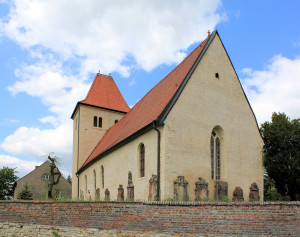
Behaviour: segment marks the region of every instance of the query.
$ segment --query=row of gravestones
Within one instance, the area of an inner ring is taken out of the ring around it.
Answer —
[[[187,189],[188,183],[183,176],[178,176],[174,183],[174,200],[183,200],[187,201],[189,198]],[[208,199],[209,193],[208,184],[201,176],[195,183],[195,201],[199,201]],[[227,182],[221,181],[215,181],[215,200],[222,200],[226,197],[228,197],[228,186]],[[157,200],[157,176],[153,174],[149,181],[149,193],[148,200],[150,201]],[[134,200],[134,186],[132,180],[132,174],[130,171],[128,174],[127,196],[126,200]],[[259,189],[255,181],[250,187],[249,200],[254,201],[259,201]],[[244,201],[243,192],[242,187],[236,187],[233,193],[232,201]],[[124,190],[123,185],[120,184],[118,190],[117,201],[124,201]],[[95,199],[100,200],[100,188],[96,188]],[[110,193],[108,189],[105,189],[105,200],[110,200]],[[81,198],[84,199],[82,191]]]
[[[179,200],[189,200],[187,189],[188,183],[185,179],[184,176],[178,176],[176,180],[174,182],[174,199]],[[195,182],[195,201],[199,201],[208,199],[209,195],[208,183],[201,177]],[[215,190],[214,196],[215,200],[222,200],[226,197],[228,197],[228,183],[223,181],[215,181]],[[259,189],[256,183],[252,183],[250,187],[249,200],[254,201],[259,201],[260,197],[259,196]],[[240,187],[236,187],[233,193],[233,196],[232,201],[244,201],[243,192],[242,188]]]

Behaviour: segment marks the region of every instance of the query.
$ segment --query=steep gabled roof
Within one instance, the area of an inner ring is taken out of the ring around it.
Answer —
[[[96,107],[127,113],[130,109],[119,90],[112,77],[98,73],[95,78],[89,91],[85,99],[78,102],[71,117],[72,119],[79,104],[83,104]]]
[[[90,164],[99,158],[103,156],[115,148],[125,143],[124,141],[132,137],[139,132],[151,127],[154,122],[161,124],[176,101],[186,83],[187,79],[194,70],[194,65],[197,64],[213,38],[217,32],[215,31],[210,35],[190,54],[171,72],[142,98],[120,121],[110,128],[81,167],[78,172],[79,173]]]

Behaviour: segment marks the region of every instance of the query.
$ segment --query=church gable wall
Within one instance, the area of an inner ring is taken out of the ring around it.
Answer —
[[[105,190],[108,189],[110,198],[110,200],[118,200],[118,192],[120,192],[120,185],[122,185],[124,190],[124,199],[127,200],[127,187],[130,187],[131,193],[134,189],[134,200],[148,200],[149,190],[149,181],[153,174],[156,175],[157,171],[157,132],[153,129],[150,130],[123,146],[103,157],[87,168],[79,175],[80,180],[79,183],[80,194],[82,199],[97,199],[96,189],[99,189],[100,196],[100,200],[105,200]],[[140,167],[139,163],[140,153],[139,147],[144,143],[145,153],[145,166],[144,177],[140,177]],[[131,171],[132,181],[128,186],[128,175]],[[102,178],[102,165],[104,172],[104,186],[102,186],[103,179]],[[94,169],[96,176],[96,186],[94,180]],[[85,183],[85,175],[87,178],[87,187]],[[121,193],[119,193],[120,199],[121,197]]]
[[[258,130],[255,118],[245,97],[234,70],[218,36],[216,35],[182,92],[166,119],[164,128],[165,132],[164,151],[162,158],[163,165],[162,176],[162,199],[174,198],[174,183],[180,176],[184,176],[190,201],[195,199],[195,183],[201,176],[208,184],[209,198],[215,198],[214,193],[215,182],[212,181],[211,172],[211,162],[210,141],[212,132],[214,129],[220,139],[221,161],[221,181],[227,182],[228,196],[231,200],[234,189],[238,186],[242,188],[245,200],[248,200],[251,183],[256,182],[259,188],[261,198],[263,190],[262,149],[263,143]]]

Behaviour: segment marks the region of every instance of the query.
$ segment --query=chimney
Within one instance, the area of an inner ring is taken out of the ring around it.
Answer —
[[[36,169],[40,166],[35,166],[35,170]]]

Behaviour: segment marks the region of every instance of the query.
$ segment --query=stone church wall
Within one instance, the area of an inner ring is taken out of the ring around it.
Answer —
[[[218,36],[216,36],[201,60],[166,119],[164,128],[165,142],[165,153],[162,162],[164,166],[162,172],[162,200],[173,197],[174,181],[183,176],[187,187],[188,198],[195,201],[195,182],[202,177],[208,184],[209,198],[216,199],[215,190],[217,183],[211,176],[210,139],[213,129],[220,138],[221,150],[221,181],[227,183],[227,191],[229,199],[232,199],[232,195],[236,187],[243,189],[245,201],[249,199],[250,187],[252,183],[256,183],[259,189],[263,191],[263,173],[262,150],[263,145],[254,116],[248,103],[234,70]],[[260,190],[260,201],[263,200],[263,194]]]
[[[142,135],[116,150],[95,162],[94,164],[84,170],[79,177],[79,187],[81,195],[81,199],[88,200],[95,200],[97,196],[95,191],[99,188],[100,200],[105,200],[105,190],[108,189],[110,197],[110,200],[118,200],[118,192],[121,184],[124,190],[124,199],[127,200],[128,175],[131,171],[132,182],[131,186],[134,185],[134,200],[148,200],[149,192],[149,180],[151,179],[152,175],[157,173],[157,132],[153,129]],[[145,176],[140,178],[139,169],[139,146],[142,142],[145,147]],[[102,186],[103,179],[102,176],[102,165],[104,170],[104,186]],[[96,174],[96,185],[94,179],[94,169]],[[85,175],[87,178],[87,188],[85,182]]]
[[[212,202],[59,202],[15,201],[0,201],[0,235],[5,236],[51,236],[52,230],[61,236],[127,236],[131,234],[137,236],[165,236],[180,235],[189,236],[210,235],[214,236],[218,235],[227,236],[239,235],[248,236],[298,236],[300,231],[300,202],[267,202],[263,203],[255,202],[220,203]]]

